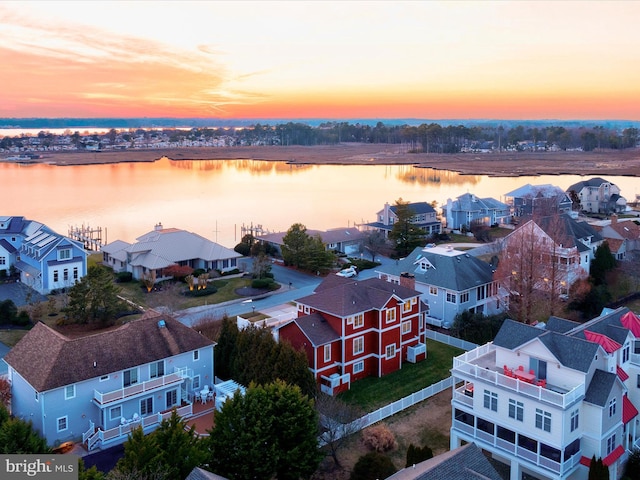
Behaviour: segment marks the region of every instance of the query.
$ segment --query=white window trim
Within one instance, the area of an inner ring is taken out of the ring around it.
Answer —
[[[109,409],[109,416],[110,420],[117,420],[121,418],[122,416],[122,406],[117,406]],[[118,412],[117,413],[117,414],[114,413]]]
[[[361,372],[364,371],[364,361],[360,361],[353,364],[353,373],[356,374]]]
[[[76,390],[75,385],[68,385],[64,387],[64,390],[65,400],[67,400],[75,398],[76,394]],[[72,390],[71,394],[68,393],[69,391],[70,388]]]
[[[199,359],[199,350],[194,350],[193,353],[193,361],[198,361]]]
[[[385,348],[385,358],[387,359],[391,359],[395,357],[397,352],[395,343],[394,343],[387,345]],[[392,351],[390,355],[389,350],[393,350]]]
[[[68,416],[61,416],[63,417],[58,417],[56,420],[56,431],[58,432],[62,432],[67,430],[69,426],[68,423]],[[60,428],[60,421],[63,420],[64,420],[64,428]]]
[[[354,338],[352,347],[353,355],[358,355],[363,353],[364,351],[364,336],[362,336]],[[360,347],[357,351],[356,347],[359,343]]]
[[[325,362],[327,362],[331,360],[331,344],[326,344],[328,345],[324,345],[323,352],[323,358]]]
[[[401,333],[404,334],[411,333],[412,329],[412,322],[410,321],[406,321],[401,323]]]

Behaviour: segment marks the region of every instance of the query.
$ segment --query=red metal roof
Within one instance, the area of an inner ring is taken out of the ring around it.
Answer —
[[[612,353],[623,346],[605,335],[600,334],[586,330],[585,329],[584,333],[587,340],[601,345],[607,353]]]
[[[625,381],[629,378],[629,375],[619,366],[617,366],[617,374],[620,379],[624,382]]]
[[[628,398],[626,394],[623,397],[623,423],[626,424],[630,422],[634,418],[639,414],[638,410]]]
[[[630,330],[635,337],[638,338],[640,337],[640,319],[633,312],[629,311],[623,315],[620,319],[621,322],[624,327]]]
[[[603,459],[603,465],[609,466],[619,459],[624,453],[624,448],[620,445],[614,449],[608,456]],[[586,457],[587,456],[582,456],[579,463],[589,468],[591,465],[592,458]]]

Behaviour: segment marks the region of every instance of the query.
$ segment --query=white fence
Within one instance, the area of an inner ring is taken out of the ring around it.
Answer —
[[[478,347],[478,345],[470,342],[447,335],[431,330],[427,329],[425,332],[425,336],[430,339],[436,341],[462,349],[466,351],[472,350]]]

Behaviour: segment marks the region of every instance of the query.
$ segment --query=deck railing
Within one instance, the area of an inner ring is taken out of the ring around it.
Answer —
[[[135,384],[119,389],[107,392],[101,392],[94,389],[94,401],[100,406],[104,406],[131,396],[147,392],[170,385],[182,382],[185,377],[181,372],[176,372],[143,382]]]

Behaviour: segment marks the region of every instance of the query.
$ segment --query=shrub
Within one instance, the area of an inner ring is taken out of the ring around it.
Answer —
[[[271,289],[274,283],[272,279],[268,278],[264,278],[262,279],[254,279],[251,284],[252,288],[261,289]]]
[[[236,269],[225,271],[224,272],[219,270],[218,269],[218,273],[222,276],[232,275],[240,273],[239,269],[238,268],[234,268]]]
[[[30,324],[31,320],[28,313],[24,310],[21,310],[18,314],[16,318],[14,323],[19,326],[26,326]]]
[[[408,448],[406,458],[406,463],[405,467],[410,467],[428,459],[433,458],[433,453],[431,449],[427,446],[421,448],[415,446],[411,443]]]
[[[194,278],[198,278],[201,275],[206,273],[206,270],[205,270],[201,268],[197,268],[199,269],[195,269],[192,274]]]
[[[375,262],[365,259],[349,258],[350,264],[356,266],[359,272],[366,269],[370,269],[375,267],[381,265],[379,262]]]
[[[362,433],[363,442],[366,447],[376,452],[385,452],[391,450],[396,446],[396,442],[394,434],[389,429],[386,425],[381,424],[365,429]]]
[[[119,283],[124,283],[131,282],[133,278],[132,273],[133,272],[129,272],[123,271],[125,272],[118,272],[116,275],[116,282]]]
[[[188,290],[188,289],[183,291],[183,295],[189,297],[202,297],[206,296],[211,295],[217,292],[217,288],[211,285],[207,285],[207,287],[200,289]]]
[[[386,478],[394,474],[397,470],[389,457],[377,452],[370,452],[359,458],[350,476],[350,480],[362,480],[381,479]]]
[[[5,269],[0,269],[0,279],[4,279],[8,277],[7,270]]]
[[[9,299],[0,301],[0,324],[14,324],[18,313],[17,307],[13,301]]]

